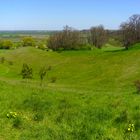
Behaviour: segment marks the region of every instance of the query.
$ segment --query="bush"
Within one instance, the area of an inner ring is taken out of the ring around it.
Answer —
[[[47,46],[46,45],[42,43],[41,45],[41,43],[36,47],[42,50],[48,50]]]
[[[23,79],[32,79],[33,77],[32,67],[31,69],[27,64],[23,64],[22,70],[21,73]]]
[[[22,43],[24,47],[29,46],[34,46],[35,44],[35,40],[31,37],[25,37],[22,39]]]
[[[14,43],[12,48],[15,49],[16,49],[23,46],[22,42],[16,42]]]
[[[13,47],[13,42],[9,40],[1,40],[0,43],[0,49],[9,49]]]

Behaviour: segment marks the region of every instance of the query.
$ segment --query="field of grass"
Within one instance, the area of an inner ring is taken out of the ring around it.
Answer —
[[[0,58],[5,57],[5,62],[0,64],[0,139],[3,140],[131,140],[138,140],[140,137],[140,95],[136,93],[136,89],[133,82],[140,79],[140,44],[134,46],[134,48],[126,51],[121,48],[112,47],[110,46],[101,50],[81,51],[48,52],[33,48],[27,47],[14,50],[0,50]],[[29,64],[33,69],[33,80],[23,80],[20,74],[23,63]],[[41,87],[38,73],[41,67],[44,66],[51,67],[51,70],[47,72],[43,85]],[[128,130],[129,124],[134,124],[134,132],[128,132]],[[15,116],[7,117],[11,112],[15,112]],[[52,82],[55,77],[56,81]]]

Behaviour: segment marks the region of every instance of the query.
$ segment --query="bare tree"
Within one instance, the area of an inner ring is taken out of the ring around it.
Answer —
[[[129,45],[132,45],[134,42],[133,30],[131,28],[130,24],[126,23],[122,23],[121,25],[122,39],[123,46],[127,49],[131,46]]]
[[[53,34],[55,35],[50,36],[49,40],[48,41],[48,48],[49,48],[55,51],[60,49],[62,46],[61,47],[62,42],[61,44],[62,40],[62,36],[61,32],[57,33]]]
[[[98,48],[100,48],[106,43],[107,37],[107,33],[103,26],[101,25],[100,25],[96,27],[92,27],[90,30],[90,35],[91,33],[90,38],[90,40],[91,44]]]
[[[48,42],[48,47],[54,50],[65,49],[63,50],[79,49],[83,44],[82,38],[81,37],[81,33],[77,30],[75,30],[75,29],[68,26],[65,26],[63,30],[63,31],[57,33],[51,36]]]
[[[138,42],[140,42],[140,15],[134,15],[130,17],[128,21],[121,24],[120,26],[122,34],[122,42],[125,48],[127,49],[132,45]]]

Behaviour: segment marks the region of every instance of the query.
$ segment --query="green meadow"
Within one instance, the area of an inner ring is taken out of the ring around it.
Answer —
[[[140,80],[140,44],[137,44],[128,50],[124,50],[123,48],[109,45],[100,49],[96,49],[84,51],[81,50],[77,51],[48,52],[31,47],[24,47],[13,50],[0,50],[0,128],[0,139],[3,140],[131,140],[138,140],[140,137],[140,96],[137,92],[134,83],[136,80]],[[27,64],[33,69],[33,79],[30,80],[26,79],[22,79],[21,72],[22,66],[25,62]],[[40,68],[46,66],[50,68],[43,81],[42,86],[40,83],[39,72]],[[132,132],[128,130],[133,123],[134,126]]]

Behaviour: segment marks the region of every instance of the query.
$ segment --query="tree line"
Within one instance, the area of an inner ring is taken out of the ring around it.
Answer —
[[[22,47],[28,47],[28,46],[32,47],[36,47],[42,49],[46,49],[47,47],[47,39],[40,39],[40,38],[38,39],[34,38],[31,36],[23,36],[25,37],[20,38],[22,37],[18,37],[17,36],[16,41],[12,40],[13,39],[8,39],[0,38],[0,49],[8,49]]]
[[[90,48],[90,46],[94,46],[98,48],[101,48],[107,41],[108,37],[107,32],[102,25],[100,25],[96,27],[92,27],[89,31],[87,31],[84,33],[73,28],[68,26],[64,27],[63,31],[61,31],[51,36],[48,41],[48,48],[55,50],[55,51],[60,50],[72,50],[85,49],[86,46],[86,49]]]
[[[125,47],[127,49],[132,46],[133,46],[133,44],[140,42],[140,16],[138,13],[137,15],[133,15],[125,22],[121,23],[120,28],[121,29],[115,30],[106,30],[103,25],[96,26],[91,28],[87,30],[77,30],[71,27],[67,26],[66,25],[62,31],[60,31],[54,32],[54,33],[50,35],[49,39],[38,41],[37,41],[32,37],[31,36],[25,37],[22,38],[19,43],[16,43],[16,45],[10,40],[6,40],[0,39],[0,49],[9,49],[13,47],[24,46],[22,47],[33,46],[42,49],[50,49],[55,51],[70,50],[89,49],[93,48],[94,47],[101,49],[108,41],[111,38],[121,43],[123,47]]]
[[[107,43],[110,37],[112,37],[121,43],[123,47],[124,47],[127,49],[135,44],[140,42],[140,16],[138,13],[137,15],[133,15],[125,22],[121,23],[120,28],[119,30],[113,31],[110,30],[106,30],[103,25],[92,27],[84,32],[76,30],[70,27],[66,26],[63,31],[57,33],[51,36],[48,42],[48,46],[50,49],[57,50],[69,50],[73,49],[78,50],[76,49],[81,49],[88,44],[89,45],[93,46],[100,49],[101,48]]]

